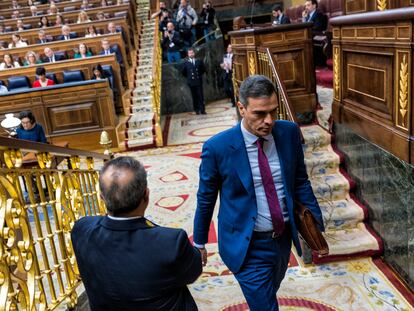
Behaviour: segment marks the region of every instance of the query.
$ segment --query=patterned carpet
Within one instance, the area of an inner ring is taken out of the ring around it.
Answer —
[[[396,278],[388,267],[380,259],[362,258],[318,265],[304,265],[300,258],[292,256],[289,269],[280,289],[278,299],[282,310],[413,310],[414,297]],[[211,129],[210,135],[232,125],[228,117],[230,105],[220,104],[209,106],[210,112],[205,118],[189,114],[183,114],[171,117],[168,144],[186,144],[123,154],[134,156],[143,162],[148,172],[149,184],[151,191],[149,208],[147,214],[148,218],[163,226],[184,228],[192,239],[194,216],[198,183],[198,170],[202,143],[190,143],[207,139],[208,135],[200,135],[195,138],[193,134],[204,131],[207,123]],[[376,239],[367,229],[363,221],[366,216],[365,210],[354,201],[349,193],[351,187],[350,183],[339,171],[340,157],[331,149],[329,133],[319,126],[310,126],[302,128],[306,142],[305,150],[307,166],[314,190],[323,210],[325,223],[327,227],[327,237],[332,254],[339,256],[352,252],[380,251],[380,246]],[[218,207],[216,209],[211,226],[208,248],[209,260],[201,277],[189,287],[201,311],[224,310],[248,310],[245,300],[235,279],[221,260],[217,250],[217,228],[216,223]],[[325,98],[329,101],[331,89],[318,88],[319,98]],[[322,117],[318,122],[324,125],[327,121]],[[198,122],[190,122],[196,118]]]

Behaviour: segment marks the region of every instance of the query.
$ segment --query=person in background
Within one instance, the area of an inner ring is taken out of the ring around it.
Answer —
[[[92,56],[92,54],[88,49],[86,45],[87,44],[82,43],[80,44],[79,45],[78,50],[74,55],[74,57],[75,59],[80,58],[87,58]]]
[[[101,42],[102,49],[99,54],[100,55],[108,55],[115,54],[117,61],[119,64],[123,64],[122,55],[120,54],[119,49],[116,49],[112,47],[107,39],[102,39]]]
[[[19,9],[21,7],[18,2],[17,0],[12,0],[12,5],[11,3],[10,9]]]
[[[13,42],[9,43],[8,48],[13,48],[24,47],[28,45],[27,43],[21,40],[21,36],[19,34],[15,33],[13,34],[12,35],[12,41]]]
[[[90,25],[86,28],[85,32],[85,36],[86,38],[100,36],[100,35],[97,31],[94,25]]]
[[[206,0],[204,4],[201,12],[199,16],[203,18],[203,26],[204,36],[206,41],[213,40],[215,38],[214,34],[207,35],[210,33],[215,29],[215,10],[212,6],[212,2],[210,0]]]
[[[108,30],[107,34],[114,34],[118,33],[118,31],[115,23],[114,22],[110,22],[107,26],[107,30]]]
[[[41,16],[38,24],[39,26],[37,27],[42,28],[46,28],[51,26],[51,23],[49,21],[47,16]]]
[[[32,112],[28,111],[23,111],[19,113],[19,118],[21,121],[21,126],[16,130],[18,139],[27,140],[36,142],[47,143],[47,140],[43,128],[40,124],[36,123],[36,120]]]
[[[14,10],[11,15],[11,19],[16,19],[20,17],[20,13],[19,10]]]
[[[3,61],[0,65],[0,70],[7,69],[15,68],[19,68],[20,66],[20,64],[16,61],[13,60],[13,56],[10,54],[4,54],[3,57]]]
[[[91,20],[86,12],[82,10],[82,12],[81,10],[78,16],[77,23],[80,23],[91,22]]]
[[[187,79],[187,83],[191,91],[193,103],[194,110],[197,115],[202,114],[206,114],[204,101],[203,88],[203,81],[202,76],[205,72],[205,66],[203,61],[195,58],[195,52],[193,48],[189,48],[187,52],[188,53],[188,57],[184,63],[182,69],[182,73]]]
[[[175,28],[173,23],[169,22],[167,25],[167,29],[164,33],[164,37],[162,42],[162,46],[167,53],[168,64],[169,63],[179,62],[181,59],[180,51],[181,45],[181,41],[180,34],[173,28]]]
[[[105,20],[106,20],[106,19],[105,15],[103,11],[99,11],[96,16],[96,20],[100,21]]]
[[[38,78],[37,80],[33,82],[33,88],[51,86],[55,84],[53,80],[47,78],[46,75],[46,71],[44,67],[40,67],[36,68],[36,75]]]
[[[5,31],[5,27],[3,23],[0,23],[0,34],[3,34]]]
[[[69,40],[74,39],[78,37],[76,33],[72,32],[71,33],[71,29],[69,25],[63,25],[61,31],[62,29],[62,35],[58,36],[57,40]]]
[[[188,4],[187,0],[181,0],[180,5],[178,11],[176,20],[179,27],[180,34],[185,46],[189,47],[192,46],[195,41],[196,37],[196,33],[195,26],[198,20],[197,14],[190,4]]]
[[[80,8],[81,10],[85,10],[90,8],[93,7],[93,4],[90,4],[88,0],[83,0]]]
[[[60,26],[64,25],[64,20],[62,15],[61,14],[57,14],[56,17],[55,22],[55,26]]]
[[[38,35],[38,39],[36,41],[37,44],[42,44],[46,43],[51,42],[51,39],[49,38],[47,38],[45,30],[41,29],[40,31],[39,29]]]
[[[230,43],[227,47],[227,53],[226,53],[223,58],[223,62],[219,65],[223,70],[222,76],[223,82],[223,86],[226,93],[227,97],[229,97],[234,108],[236,104],[235,99],[233,85],[233,70],[232,72],[233,58],[232,47]]]
[[[35,5],[33,5],[31,6],[30,7],[31,16],[34,16],[32,17],[42,15],[42,12],[38,12],[37,7]]]
[[[302,21],[305,22],[313,22],[312,31],[313,32],[321,32],[326,30],[327,25],[327,21],[326,17],[323,13],[318,10],[318,1],[316,0],[307,0],[305,3],[305,9],[302,13]]]
[[[23,20],[22,19],[18,19],[16,22],[16,27],[17,31],[22,31],[26,30],[24,28]]]
[[[103,7],[107,7],[108,5],[108,4],[107,0],[101,0],[101,5],[99,6]]]
[[[49,8],[48,10],[48,14],[51,15],[58,14],[59,11],[55,3],[51,3]]]
[[[47,47],[44,50],[45,57],[44,57],[42,61],[45,63],[49,63],[49,62],[53,63],[59,61],[64,60],[66,59],[64,55],[56,54],[54,52],[51,48]]]
[[[3,94],[8,93],[8,89],[7,88],[3,83],[3,81],[0,81],[0,94]]]
[[[33,51],[28,51],[25,56],[25,59],[23,63],[24,66],[33,66],[42,63],[37,54]]]
[[[167,31],[167,24],[170,22],[174,22],[172,17],[169,11],[163,11],[160,18],[159,27],[159,31],[163,33],[166,31]]]
[[[101,65],[99,64],[93,68],[93,74],[91,78],[93,80],[99,80],[106,79],[106,76]]]
[[[186,232],[181,229],[161,227],[146,219],[145,212],[150,202],[147,181],[147,174],[143,165],[132,157],[118,157],[105,163],[99,177],[100,191],[108,212],[107,216],[86,216],[77,220],[71,232],[71,239],[79,270],[88,297],[91,310],[119,311],[140,310],[197,311],[197,306],[187,286],[198,278],[202,271],[200,252],[190,243]]]
[[[272,14],[274,18],[272,25],[276,25],[289,24],[291,23],[289,17],[284,14],[283,11],[282,6],[278,4],[272,8]]]
[[[160,1],[159,6],[160,9],[156,12],[151,15],[151,19],[153,19],[157,17],[160,17],[160,21],[161,21],[161,17],[164,12],[168,12],[165,2],[161,2]]]

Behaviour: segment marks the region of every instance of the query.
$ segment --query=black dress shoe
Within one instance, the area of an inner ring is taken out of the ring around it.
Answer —
[[[204,115],[208,114],[204,111],[202,112],[200,113]]]
[[[198,111],[196,111],[196,115],[200,115],[200,112]]]

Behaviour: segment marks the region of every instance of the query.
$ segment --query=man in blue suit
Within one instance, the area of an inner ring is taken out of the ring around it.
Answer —
[[[315,32],[322,32],[326,30],[327,26],[327,17],[322,12],[318,11],[318,1],[316,0],[306,0],[305,5],[305,9],[302,13],[302,18],[303,22],[313,22],[312,30],[313,34]]]
[[[111,47],[109,41],[106,39],[102,39],[104,40],[101,40],[102,51],[99,52],[99,55],[106,55],[115,54],[116,58],[118,63],[122,65],[123,63],[122,55],[121,54],[118,48]]]
[[[306,171],[299,127],[295,124],[287,121],[274,121],[277,114],[278,100],[274,86],[270,80],[263,76],[250,76],[242,84],[239,91],[240,100],[237,104],[243,119],[238,125],[211,138],[203,146],[197,207],[194,224],[194,245],[201,250],[204,265],[208,257],[204,245],[207,241],[210,224],[217,197],[220,194],[220,207],[218,217],[218,239],[220,256],[228,267],[234,274],[240,285],[251,311],[273,311],[278,310],[276,294],[287,269],[290,253],[292,239],[299,255],[301,251],[293,212],[295,199],[305,204],[322,224],[321,211],[314,195]]]
[[[89,299],[91,311],[133,311],[137,310],[150,311],[160,310],[169,311],[197,311],[197,306],[186,285],[195,281],[202,272],[202,264],[200,252],[192,246],[185,231],[157,226],[145,218],[144,214],[149,202],[149,191],[144,167],[132,157],[119,157],[105,164],[100,176],[100,190],[108,211],[108,216],[83,217],[76,222],[71,234],[72,242],[81,276]]]

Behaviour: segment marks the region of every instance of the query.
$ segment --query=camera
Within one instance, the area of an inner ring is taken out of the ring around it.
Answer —
[[[168,33],[171,34],[172,34],[172,30],[168,30]]]

